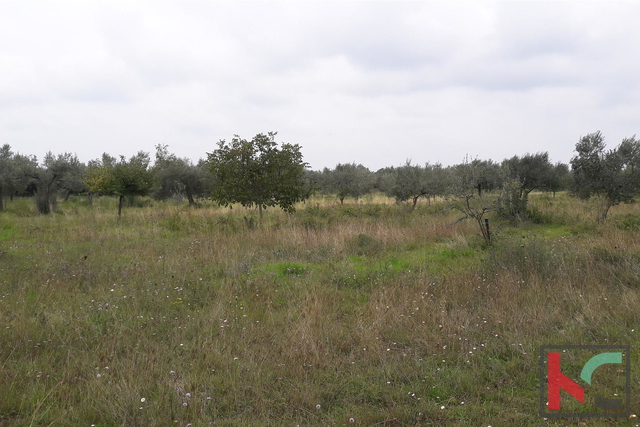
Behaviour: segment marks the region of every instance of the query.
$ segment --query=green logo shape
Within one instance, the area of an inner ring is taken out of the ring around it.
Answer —
[[[582,379],[590,385],[591,385],[591,381],[593,372],[600,366],[604,364],[621,364],[623,352],[610,352],[608,353],[602,353],[592,357],[584,366],[581,372],[580,378]]]

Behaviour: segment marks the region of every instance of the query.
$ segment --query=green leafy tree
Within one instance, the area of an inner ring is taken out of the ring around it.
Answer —
[[[112,194],[113,192],[112,188],[110,188],[112,171],[117,159],[105,153],[103,153],[102,157],[88,162],[84,179],[84,183],[87,189],[89,204],[92,204],[93,195],[98,194]]]
[[[443,168],[441,164],[437,163],[433,165],[427,163],[425,166],[425,178],[427,186],[427,193],[425,197],[430,205],[432,198],[447,196],[451,191],[452,182],[450,168]]]
[[[545,189],[547,191],[551,191],[555,199],[556,192],[560,191],[564,191],[569,189],[571,185],[572,176],[571,175],[569,166],[566,163],[559,162],[554,165],[547,185]]]
[[[33,164],[32,159],[14,157],[15,165],[18,166],[18,175],[16,181],[24,185],[25,181],[35,186],[35,195],[36,207],[41,214],[49,214],[56,202],[57,195],[61,191],[72,191],[80,188],[83,184],[82,177],[84,165],[78,160],[77,156],[68,153],[60,154],[56,157],[52,152],[48,152],[45,156],[41,165]]]
[[[640,189],[640,142],[633,137],[624,139],[620,145],[612,150],[607,150],[603,135],[599,131],[582,137],[575,147],[576,155],[571,160],[571,165],[574,178],[572,192],[579,197],[587,199],[592,196],[602,197],[603,203],[596,220],[601,223],[605,221],[611,207],[621,203],[630,202]]]
[[[478,197],[482,197],[482,193],[493,190],[501,186],[503,179],[500,168],[500,165],[490,160],[485,160],[475,159],[469,164],[470,170],[470,174],[469,179],[471,180],[470,185],[477,189]]]
[[[222,139],[218,144],[218,149],[208,155],[207,164],[215,184],[211,194],[212,198],[222,205],[226,206],[237,203],[247,207],[258,206],[260,222],[262,221],[263,210],[269,207],[278,206],[288,212],[294,211],[294,204],[304,199],[305,195],[304,173],[307,165],[304,161],[298,144],[281,144],[280,149],[275,141],[276,131],[265,134],[257,134],[251,141],[243,139],[236,135],[229,143]]]
[[[36,183],[38,167],[38,161],[36,157],[31,155],[24,155],[17,153],[13,155],[11,162],[9,190],[11,200],[14,195],[30,197],[35,195],[36,191]]]
[[[157,184],[154,194],[155,198],[161,200],[165,199],[175,194],[184,195],[191,206],[195,205],[195,198],[204,195],[206,169],[200,166],[193,164],[188,158],[179,158],[174,154],[168,153],[168,145],[156,145],[156,158],[153,170]]]
[[[375,182],[375,177],[369,169],[360,164],[350,163],[352,164],[337,164],[333,170],[326,168],[323,171],[323,175],[324,187],[327,192],[335,194],[343,205],[344,199],[348,196],[358,199],[372,190]]]
[[[79,194],[85,192],[87,188],[84,182],[84,176],[86,173],[86,166],[84,163],[80,162],[76,155],[72,155],[69,153],[65,153],[58,156],[55,162],[61,162],[66,165],[66,171],[58,182],[57,187],[63,195],[64,201],[68,200],[69,196],[73,194]]]
[[[501,196],[499,210],[500,214],[511,219],[527,219],[528,195],[535,190],[547,190],[550,186],[554,168],[550,161],[547,151],[534,154],[527,154],[521,157],[517,156],[504,160],[502,165],[507,178]]]
[[[489,185],[485,179],[489,174],[485,171],[489,168],[493,168],[493,162],[489,161],[485,162],[483,161],[471,160],[466,156],[461,164],[455,165],[449,169],[449,177],[450,181],[449,190],[448,207],[463,214],[464,215],[455,222],[459,222],[468,219],[473,219],[477,224],[486,243],[490,243],[492,239],[489,227],[488,218],[488,214],[497,208],[498,202],[497,197],[490,197],[482,196],[482,190],[488,190],[494,187]],[[497,178],[491,178],[497,182]]]
[[[311,197],[315,193],[321,190],[322,186],[322,172],[310,170],[306,169],[304,176],[304,198],[307,199]]]
[[[132,199],[136,196],[144,196],[148,194],[153,184],[153,174],[149,166],[150,158],[148,153],[140,151],[128,160],[123,156],[118,160],[105,153],[102,158],[89,162],[86,175],[85,182],[91,194],[114,195],[118,197],[118,220],[121,219],[124,203],[126,198]]]
[[[4,210],[4,198],[7,193],[12,188],[11,179],[13,166],[12,162],[13,154],[9,145],[5,143],[0,149],[0,211]]]
[[[385,167],[375,172],[374,187],[373,185],[374,190],[390,195],[396,180],[396,172],[395,167]]]
[[[410,213],[414,211],[419,198],[426,197],[429,192],[429,186],[427,169],[419,165],[412,165],[410,160],[407,160],[406,164],[393,170],[394,174],[393,178],[394,184],[388,188],[387,195],[395,198],[397,203],[411,201]]]
[[[132,201],[134,197],[148,195],[153,184],[153,174],[149,167],[150,160],[149,153],[140,151],[127,161],[124,156],[120,156],[120,160],[116,162],[112,170],[111,178],[109,185],[113,193],[119,198],[118,211],[118,218],[120,220],[125,198],[129,198]]]
[[[453,193],[460,195],[463,193],[468,195],[470,191],[476,192],[478,197],[482,197],[485,192],[494,190],[501,187],[504,180],[504,174],[499,164],[491,160],[481,160],[476,158],[472,160],[467,155],[463,162],[451,168],[454,183]]]
[[[541,152],[533,154],[525,154],[523,157],[515,156],[502,162],[508,179],[512,179],[518,183],[518,189],[521,198],[526,198],[531,191],[538,190],[542,190],[547,188],[549,183],[549,179],[553,169],[553,165],[551,163],[547,152]]]

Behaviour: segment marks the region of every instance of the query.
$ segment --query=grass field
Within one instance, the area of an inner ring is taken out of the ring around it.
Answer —
[[[225,209],[207,205],[195,209],[169,202],[140,201],[141,207],[124,209],[122,221],[116,221],[117,200],[103,197],[89,207],[82,197],[58,203],[58,214],[37,216],[31,200],[7,201],[0,223],[0,425],[55,426],[247,426],[594,425],[629,425],[629,419],[541,419],[539,412],[539,347],[550,344],[631,344],[631,411],[640,412],[640,356],[640,205],[613,207],[608,224],[596,225],[593,205],[559,194],[556,198],[532,194],[533,222],[509,225],[491,217],[495,243],[486,246],[474,222],[454,223],[458,216],[438,203],[420,205],[412,214],[381,196],[341,206],[329,198],[310,200],[291,215],[270,208],[261,227],[254,226],[256,213],[245,209]]]

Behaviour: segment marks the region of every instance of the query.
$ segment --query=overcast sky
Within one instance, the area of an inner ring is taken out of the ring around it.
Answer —
[[[548,151],[552,161],[568,162],[579,137],[601,129],[610,147],[640,131],[640,3],[620,2],[273,2],[163,2],[11,1],[0,3],[0,144],[10,143],[14,151],[42,157],[46,151],[75,153],[85,162],[104,153],[129,156],[140,150],[155,153],[155,144],[168,144],[170,152],[196,160],[214,150],[218,140],[278,131],[277,141],[300,144],[306,161],[315,169],[346,162],[361,163],[373,170],[406,162],[457,164],[467,155],[498,160],[528,152]]]

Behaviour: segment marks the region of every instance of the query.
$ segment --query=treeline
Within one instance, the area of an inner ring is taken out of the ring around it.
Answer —
[[[430,201],[435,198],[469,193],[472,189],[480,198],[484,192],[499,190],[508,182],[514,182],[523,194],[536,190],[554,192],[570,189],[571,177],[568,165],[561,163],[552,164],[546,152],[513,157],[498,163],[492,160],[466,159],[461,164],[445,167],[439,164],[414,164],[409,160],[403,165],[395,167],[387,167],[374,172],[359,164],[339,164],[333,169],[326,168],[322,171],[307,171],[307,179],[312,187],[322,194],[335,194],[341,204],[348,197],[356,199],[373,192],[381,192],[399,202],[409,202],[411,211],[420,199]]]
[[[149,153],[142,151],[128,159],[122,156],[116,158],[108,154],[84,164],[73,153],[47,154],[41,162],[34,156],[14,153],[8,144],[0,148],[0,211],[4,206],[3,198],[33,197],[40,213],[49,214],[59,198],[66,199],[71,195],[85,194],[91,203],[93,195],[114,195],[119,197],[118,216],[126,202],[132,204],[135,197],[148,195],[158,200],[174,197],[184,198],[193,206],[199,198],[211,198],[223,204],[239,203],[260,207],[277,206],[292,208],[292,203],[317,193],[335,196],[341,204],[348,198],[357,200],[367,194],[379,192],[394,198],[399,203],[406,203],[411,212],[422,198],[428,202],[439,197],[463,198],[468,203],[473,196],[480,200],[487,191],[500,194],[491,207],[510,217],[526,216],[528,194],[535,190],[553,193],[569,189],[574,195],[585,198],[598,194],[604,202],[597,220],[604,221],[611,206],[632,200],[640,191],[640,142],[633,137],[624,139],[615,149],[607,150],[602,133],[596,132],[581,138],[575,148],[576,154],[569,164],[551,162],[546,152],[516,156],[497,162],[490,159],[466,158],[459,164],[445,167],[439,164],[418,164],[408,160],[404,165],[387,167],[373,172],[359,163],[340,164],[318,171],[308,170],[296,145],[283,144],[279,152],[274,139],[276,133],[258,134],[251,142],[234,137],[231,146],[221,141],[215,151],[196,163],[171,153],[166,145],[157,145],[153,163]],[[283,181],[283,173],[288,174],[287,191],[278,190],[278,181]]]

